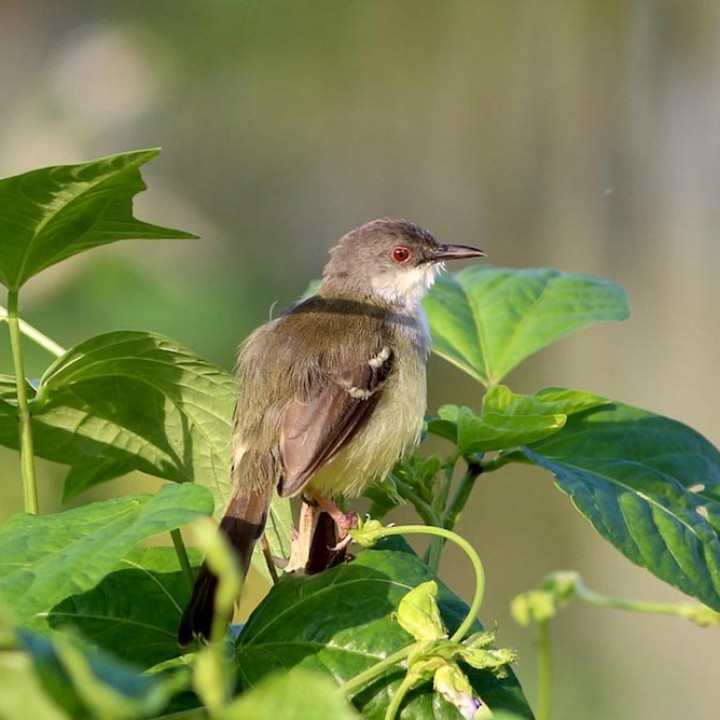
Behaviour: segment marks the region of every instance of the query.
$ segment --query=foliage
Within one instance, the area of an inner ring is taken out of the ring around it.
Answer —
[[[580,390],[553,387],[519,395],[501,382],[525,359],[563,336],[597,322],[626,319],[629,311],[623,290],[606,280],[548,269],[520,270],[474,267],[441,278],[424,302],[436,352],[465,371],[487,388],[481,408],[444,405],[427,421],[427,432],[450,443],[445,456],[408,456],[369,493],[374,519],[364,522],[354,539],[367,546],[354,561],[309,578],[283,575],[231,643],[217,623],[210,644],[186,651],[175,640],[176,627],[201,553],[186,554],[178,528],[222,510],[230,492],[226,454],[234,396],[233,377],[169,339],[146,332],[115,332],[92,338],[67,351],[18,318],[19,289],[39,271],[92,247],[127,238],[192,238],[191,234],[140,222],[132,214],[132,197],[144,187],[139,168],[158,153],[154,150],[121,154],[80,165],[46,168],[0,181],[0,281],[8,290],[8,305],[0,314],[10,334],[16,376],[0,377],[0,444],[19,449],[27,512],[12,516],[0,529],[0,674],[9,681],[0,696],[2,718],[160,718],[179,711],[184,718],[276,717],[403,718],[533,717],[510,667],[514,652],[496,647],[497,631],[485,632],[476,619],[485,588],[481,562],[472,548],[452,531],[480,475],[514,462],[531,463],[552,473],[557,486],[595,529],[632,561],[703,603],[666,606],[607,598],[587,590],[576,573],[556,573],[513,603],[518,622],[537,624],[542,655],[540,717],[548,717],[546,624],[572,597],[625,609],[678,614],[701,624],[716,624],[720,607],[720,453],[698,433],[676,421]],[[168,481],[157,495],[119,498],[39,517],[33,460],[35,455],[68,465],[64,498],[135,469]],[[476,590],[469,608],[436,578],[446,541],[458,543],[475,567]],[[239,580],[226,547],[206,529],[201,543],[221,577],[221,602],[230,607]],[[273,557],[288,558],[291,514],[288,502],[274,498],[268,533]],[[24,377],[22,333],[57,356],[36,383]],[[400,502],[411,502],[425,526],[385,527],[378,522]],[[396,535],[424,532],[433,539],[421,560]],[[171,532],[175,547],[137,547],[140,540]]]

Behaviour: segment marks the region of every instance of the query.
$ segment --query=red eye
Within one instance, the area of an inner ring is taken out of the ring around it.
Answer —
[[[398,246],[393,249],[391,253],[392,257],[396,262],[401,263],[407,262],[411,257],[411,251],[406,247],[402,246]]]

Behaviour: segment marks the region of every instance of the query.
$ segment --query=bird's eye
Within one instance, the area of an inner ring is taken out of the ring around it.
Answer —
[[[410,260],[412,254],[410,250],[406,247],[402,246],[398,246],[393,249],[391,255],[394,260],[399,263],[404,263]]]

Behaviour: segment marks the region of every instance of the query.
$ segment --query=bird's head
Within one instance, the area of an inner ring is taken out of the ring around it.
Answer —
[[[485,252],[468,246],[441,244],[425,229],[404,220],[384,218],[364,224],[346,234],[331,251],[331,258],[324,270],[321,288],[328,291],[377,297],[394,305],[412,307],[419,301],[431,286],[436,276],[443,269],[445,260],[483,257]]]

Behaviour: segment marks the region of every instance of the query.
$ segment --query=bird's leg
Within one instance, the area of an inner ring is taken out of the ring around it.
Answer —
[[[338,530],[338,536],[339,542],[331,549],[337,551],[344,550],[353,541],[349,535],[349,530],[357,528],[358,524],[358,515],[356,511],[352,510],[348,512],[344,512],[333,502],[328,498],[319,494],[312,493],[308,496],[316,502],[320,509],[328,514],[334,521]]]
[[[308,563],[312,541],[321,511],[317,503],[302,498],[300,513],[297,530],[292,530],[290,559],[285,570],[289,572],[304,572]]]
[[[291,552],[285,571],[314,574],[344,561],[346,548],[351,542],[349,530],[357,527],[358,516],[355,511],[346,513],[341,510],[329,499],[318,494],[308,493],[302,500],[298,525],[298,529],[292,531]],[[329,517],[324,523],[322,513],[326,513]]]

